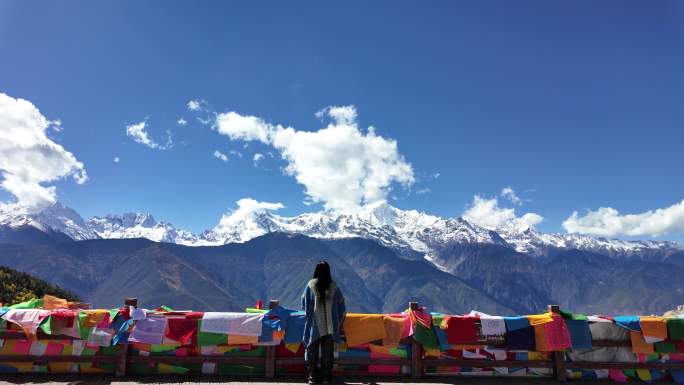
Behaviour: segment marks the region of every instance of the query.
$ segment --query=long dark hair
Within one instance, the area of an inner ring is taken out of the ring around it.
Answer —
[[[314,279],[317,279],[316,286],[318,292],[320,297],[323,297],[328,289],[332,280],[329,264],[325,261],[320,261],[316,266],[313,276]]]

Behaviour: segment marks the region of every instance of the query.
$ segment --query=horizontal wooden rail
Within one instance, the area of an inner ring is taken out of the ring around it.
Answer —
[[[657,362],[602,362],[580,361],[566,361],[565,366],[572,369],[644,369],[667,370],[680,370],[684,369],[684,362],[671,362],[667,363]]]
[[[545,360],[507,361],[495,360],[473,359],[455,359],[441,358],[439,359],[423,359],[422,361],[424,366],[445,366],[468,367],[484,368],[487,367],[508,367],[521,368],[525,367],[540,368],[554,368],[554,362],[550,360]]]
[[[412,360],[408,359],[402,359],[380,358],[340,358],[333,361],[337,364],[344,365],[410,365]]]

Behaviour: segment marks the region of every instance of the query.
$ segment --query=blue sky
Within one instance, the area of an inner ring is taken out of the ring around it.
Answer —
[[[306,186],[283,170],[289,163],[271,142],[235,140],[196,118],[232,111],[303,131],[316,131],[328,125],[313,115],[327,106],[355,106],[361,134],[371,125],[379,136],[396,141],[398,154],[412,167],[413,181],[408,188],[395,181],[383,189],[390,203],[400,208],[421,210],[444,216],[460,216],[479,194],[484,200],[498,196],[498,208],[515,208],[517,217],[535,212],[545,219],[536,226],[545,231],[563,231],[562,223],[576,210],[579,216],[606,206],[628,215],[671,207],[684,200],[684,107],[684,7],[681,2],[604,1],[546,2],[507,1],[431,2],[429,7],[417,2],[271,3],[202,1],[98,2],[0,1],[0,93],[30,101],[48,119],[60,119],[63,130],[47,134],[83,163],[89,179],[81,185],[68,178],[45,184],[57,186],[57,198],[86,217],[128,211],[147,211],[182,228],[198,231],[210,228],[243,197],[283,204],[282,215],[321,210],[324,200],[307,206]],[[125,128],[144,121],[148,136],[163,147],[169,131],[174,145],[169,149],[151,148],[133,140]],[[684,223],[673,224],[663,238],[684,240]],[[207,101],[203,115],[187,110],[189,100]],[[499,195],[509,185],[523,201],[518,205]],[[681,220],[677,206],[656,221]],[[252,160],[255,153],[265,154],[257,168]],[[216,149],[229,158],[225,162],[213,156]],[[636,232],[624,231],[615,235],[628,237]],[[2,200],[11,200],[12,195],[3,191]],[[182,116],[188,123],[182,126],[176,123]]]

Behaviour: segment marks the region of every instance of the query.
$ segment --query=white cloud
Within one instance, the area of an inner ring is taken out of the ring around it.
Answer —
[[[419,195],[426,194],[432,191],[430,190],[432,189],[425,187],[427,188],[424,188],[416,190],[416,194]]]
[[[126,126],[126,131],[127,135],[133,138],[137,142],[145,145],[151,148],[157,148],[158,144],[149,138],[148,134],[145,130],[146,126],[146,121],[142,121],[138,123]]]
[[[119,163],[120,162],[120,158],[118,157],[114,157],[113,160],[115,163]]]
[[[357,112],[355,106],[350,105],[348,106],[329,106],[322,109],[316,112],[315,116],[323,121],[326,117],[330,117],[336,124],[344,124],[351,125],[356,123],[357,116]]]
[[[197,112],[198,111],[203,111],[207,109],[208,104],[206,101],[199,99],[194,99],[189,101],[188,101],[186,105],[189,110]]]
[[[581,217],[576,210],[562,224],[566,231],[570,233],[581,233],[607,237],[624,236],[658,236],[675,233],[684,233],[684,199],[682,201],[671,206],[648,211],[636,214],[622,214],[616,209],[609,207],[602,207],[594,211],[589,211]]]
[[[33,104],[27,100],[13,98],[0,92],[0,171],[3,178],[0,186],[14,196],[17,205],[33,210],[38,210],[56,202],[56,188],[52,186],[43,186],[44,183],[53,182],[61,178],[70,176],[80,185],[88,179],[83,163],[77,160],[74,155],[47,137],[46,130],[50,127],[61,127],[61,122],[47,120]]]
[[[440,177],[441,173],[440,172],[436,172],[438,173],[433,174],[433,178],[436,179],[438,179]]]
[[[277,129],[284,129],[281,127],[276,128],[262,119],[254,116],[242,115],[232,112],[222,113],[217,115],[215,126],[219,133],[227,136],[232,140],[241,140],[250,141],[257,140],[267,144],[271,144],[272,136]]]
[[[57,132],[61,132],[62,130],[62,123],[60,119],[54,119],[56,120],[48,121],[48,124],[49,128],[50,128]]]
[[[226,162],[229,160],[228,156],[221,152],[217,150],[215,150],[213,154],[213,156],[220,160],[224,162]]]
[[[264,155],[260,153],[255,153],[253,157],[253,163],[255,167],[259,167],[259,162],[264,159]]]
[[[144,145],[150,148],[163,150],[171,148],[173,145],[172,137],[170,131],[167,130],[168,139],[164,145],[161,145],[150,138],[149,133],[145,130],[149,127],[147,127],[147,122],[148,121],[144,120],[138,123],[132,124],[126,126],[126,132],[127,136],[131,137],[136,142]]]
[[[178,119],[177,122],[178,125],[183,126],[187,125],[187,121],[182,117]]]
[[[499,206],[497,197],[488,199],[479,195],[475,195],[471,204],[461,216],[465,219],[487,228],[494,229],[508,222],[515,222],[532,227],[543,221],[543,217],[535,213],[526,213],[521,217],[517,217],[514,208],[505,208]]]
[[[235,150],[230,150],[229,152],[231,155],[236,156],[240,158],[244,157],[243,156],[242,152]]]
[[[531,227],[533,227],[540,223],[544,220],[543,216],[540,215],[536,213],[525,213],[520,219],[521,222],[526,224]]]
[[[215,126],[218,132],[234,140],[257,141],[273,146],[287,163],[284,172],[293,177],[305,187],[308,201],[322,203],[326,209],[342,212],[352,212],[357,210],[363,205],[386,199],[392,183],[396,182],[406,187],[415,181],[412,167],[399,152],[396,141],[379,136],[371,126],[366,134],[360,130],[356,121],[356,109],[352,106],[325,108],[316,115],[322,118],[326,115],[333,121],[327,126],[317,131],[300,131],[293,128],[270,124],[258,117],[243,115],[233,112],[222,113],[217,116]]]
[[[514,190],[509,186],[502,188],[500,196],[509,200],[513,203],[517,205],[521,205],[522,204],[522,200],[518,197]]]
[[[260,202],[250,198],[242,198],[236,202],[238,208],[226,214],[224,214],[215,228],[214,231],[220,232],[224,229],[231,229],[240,224],[244,224],[244,219],[250,215],[256,213],[268,211],[272,211],[284,208],[284,205],[280,203],[266,202]]]

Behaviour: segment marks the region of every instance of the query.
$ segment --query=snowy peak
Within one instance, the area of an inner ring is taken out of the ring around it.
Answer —
[[[97,234],[91,230],[81,216],[75,211],[58,202],[37,212],[30,212],[25,208],[12,204],[4,205],[0,206],[0,226],[7,226],[11,228],[18,228],[24,226],[31,226],[43,231],[52,231],[64,234],[75,240],[91,239],[97,238]]]
[[[356,216],[360,219],[368,221],[370,223],[381,226],[395,226],[397,217],[401,215],[401,211],[391,206],[385,201],[379,201],[379,202],[365,206],[361,212]]]
[[[204,240],[203,244],[223,244],[236,242],[241,243],[265,234],[269,232],[278,231],[278,227],[274,218],[275,216],[266,210],[246,211],[236,210],[234,213],[224,215],[216,226],[211,230],[205,232],[202,236]]]
[[[522,221],[506,223],[495,230],[518,252],[534,256],[545,256],[555,249],[560,250],[575,249],[603,254],[612,257],[638,257],[646,259],[665,257],[682,249],[676,242],[662,241],[623,240],[617,239],[595,238],[587,235],[577,234],[542,233],[522,222]]]
[[[143,213],[126,213],[119,215],[109,215],[102,217],[93,217],[87,223],[88,227],[94,231],[100,238],[110,239],[129,238],[146,238],[158,242],[165,242],[183,244],[192,244],[198,241],[198,237],[188,231],[176,229],[173,225],[165,222],[158,222],[151,214]]]
[[[151,214],[143,213],[126,213],[119,215],[109,215],[102,217],[95,216],[88,221],[95,228],[101,231],[105,228],[109,227],[126,228],[134,227],[138,226],[151,228],[157,226],[157,222]]]
[[[366,206],[360,212],[352,214],[337,214],[326,212],[304,214],[294,217],[284,217],[276,215],[268,210],[248,211],[241,208],[223,217],[215,228],[203,234],[201,244],[218,244],[236,242],[244,242],[257,236],[276,231],[301,234],[318,238],[341,238],[358,237],[375,240],[381,244],[392,248],[407,256],[414,257],[418,255],[429,256],[436,250],[453,243],[491,243],[508,246],[506,242],[497,233],[468,222],[461,218],[445,219],[411,210],[400,210],[383,201],[376,204]]]

